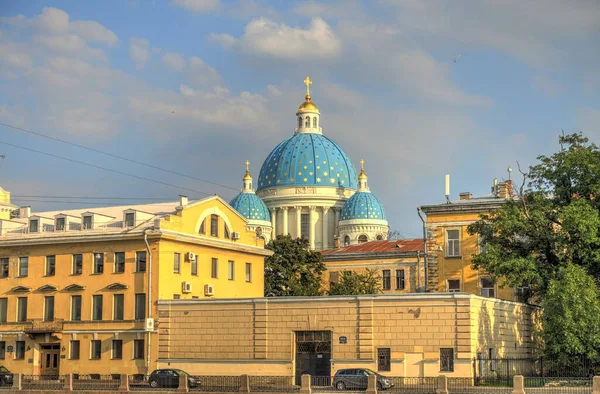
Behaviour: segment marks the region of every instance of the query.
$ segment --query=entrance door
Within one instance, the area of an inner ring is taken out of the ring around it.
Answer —
[[[40,365],[40,375],[48,375],[55,376],[59,374],[60,347],[60,344],[54,345],[41,345],[40,350],[40,358],[41,356]]]
[[[306,373],[318,378],[313,378],[313,385],[323,386],[331,384],[331,367],[330,363],[331,355],[331,331],[303,331],[301,332],[296,332],[296,384],[301,385],[301,376]]]

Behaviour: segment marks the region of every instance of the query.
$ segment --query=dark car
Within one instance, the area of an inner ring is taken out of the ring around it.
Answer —
[[[177,369],[160,369],[152,372],[148,379],[149,385],[153,388],[179,388],[179,383],[180,375],[183,375],[187,377],[188,387],[191,388],[195,388],[197,385],[197,380],[193,377],[188,374],[184,371]]]
[[[352,369],[342,369],[337,371],[334,377],[333,386],[338,390],[367,390],[368,376],[371,375],[376,375],[377,389],[380,390],[385,390],[394,386],[393,382],[388,378],[369,369],[361,368],[356,368]]]
[[[2,366],[0,366],[0,386],[12,386],[13,384],[13,375],[6,367]]]

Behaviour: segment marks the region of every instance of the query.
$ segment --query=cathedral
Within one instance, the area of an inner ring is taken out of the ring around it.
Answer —
[[[247,161],[242,190],[229,204],[248,220],[248,228],[268,241],[278,235],[288,235],[307,238],[311,249],[320,250],[378,240],[386,240],[389,228],[383,205],[369,189],[363,161],[358,175],[353,163],[340,146],[323,134],[319,109],[311,99],[310,90],[311,81],[308,76],[304,81],[306,88],[305,101],[301,103],[296,114],[296,127],[293,135],[288,137],[275,147],[266,158],[261,168],[257,184],[254,185]]]

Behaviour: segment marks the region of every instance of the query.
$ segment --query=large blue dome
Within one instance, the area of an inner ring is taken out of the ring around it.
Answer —
[[[231,200],[230,205],[248,220],[253,220],[270,221],[270,215],[268,209],[264,203],[255,193],[245,192],[241,193]]]
[[[281,142],[269,155],[263,164],[258,180],[258,190],[280,186],[336,186],[353,189],[357,188],[357,180],[356,171],[351,161],[342,149],[330,139],[318,133],[299,133]]]
[[[369,219],[386,220],[385,212],[382,203],[371,193],[367,191],[360,191],[362,192],[357,192],[347,200],[343,207],[340,220]]]

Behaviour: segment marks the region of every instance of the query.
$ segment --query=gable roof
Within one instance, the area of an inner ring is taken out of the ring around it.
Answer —
[[[407,252],[424,252],[424,247],[423,238],[417,239],[389,240],[367,242],[359,244],[347,246],[342,248],[330,249],[321,251],[321,253],[324,257],[330,255],[364,254],[383,254],[381,253],[397,254]]]

